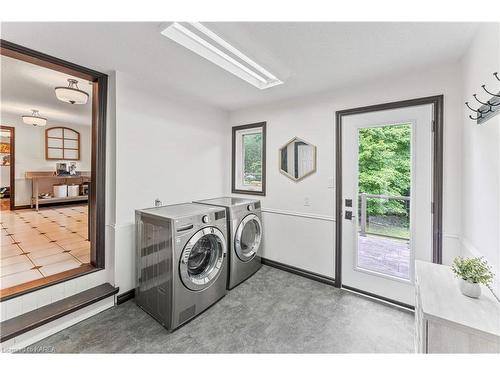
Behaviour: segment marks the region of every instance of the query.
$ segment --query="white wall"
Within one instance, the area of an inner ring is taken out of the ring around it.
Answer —
[[[484,256],[493,266],[496,274],[500,276],[500,115],[480,125],[469,119],[470,111],[463,106],[463,145],[462,160],[463,166],[461,203],[463,208],[461,225],[462,231],[462,242],[464,255]],[[476,108],[472,94],[477,93],[479,98],[485,101],[490,98],[482,91],[481,85],[485,84],[488,91],[497,93],[500,89],[500,83],[493,77],[492,72],[500,72],[500,24],[483,24],[478,31],[463,59],[463,102],[468,101]],[[500,294],[500,286],[496,287]]]
[[[433,68],[401,76],[390,77],[360,85],[353,85],[347,88],[271,105],[235,111],[230,114],[230,126],[263,121],[267,121],[267,195],[262,198],[265,238],[264,257],[334,278],[334,153],[335,111],[345,109],[413,98],[444,94],[444,218],[443,229],[444,233],[443,254],[444,262],[449,263],[459,252],[460,214],[460,166],[462,107],[460,64],[455,64]],[[278,149],[295,135],[317,146],[317,172],[298,183],[292,182],[278,171]],[[308,199],[309,205],[304,204]]]
[[[228,123],[227,113],[204,105],[178,99],[175,94],[142,82],[140,77],[134,77],[118,72],[116,79],[116,202],[114,230],[115,268],[115,284],[124,292],[135,287],[135,275],[134,210],[152,206],[156,197],[166,204],[188,202],[193,200],[209,198],[222,195],[229,183],[227,172],[230,161],[230,150],[226,143]]]
[[[2,113],[1,119],[3,125],[15,127],[15,205],[26,205],[30,203],[31,189],[31,180],[25,179],[25,172],[30,171],[55,171],[57,160],[45,160],[45,130],[47,127],[60,126],[65,126],[80,132],[81,160],[77,161],[77,168],[81,171],[91,171],[91,141],[90,126],[85,126],[69,124],[58,124],[50,123],[45,127],[36,127],[24,124],[20,116],[13,116],[8,114]]]

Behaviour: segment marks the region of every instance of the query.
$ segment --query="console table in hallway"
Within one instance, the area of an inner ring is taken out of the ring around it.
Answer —
[[[36,211],[40,210],[38,205],[43,204],[65,202],[71,202],[88,201],[88,195],[83,195],[62,197],[40,198],[40,183],[50,184],[51,181],[58,182],[69,183],[78,181],[81,183],[90,181],[90,172],[81,172],[80,174],[72,176],[70,175],[56,175],[55,172],[26,172],[25,177],[32,180],[32,195],[30,203],[31,208],[35,207]]]

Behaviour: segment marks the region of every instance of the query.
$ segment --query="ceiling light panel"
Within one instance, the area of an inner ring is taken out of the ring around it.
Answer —
[[[264,89],[284,83],[263,67],[247,56],[200,23],[196,22],[186,24],[193,28],[195,32],[182,24],[175,22],[163,30],[161,34],[181,45],[247,82],[260,89]]]

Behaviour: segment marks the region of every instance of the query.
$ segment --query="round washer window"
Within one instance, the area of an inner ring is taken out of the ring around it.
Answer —
[[[262,235],[262,227],[261,222],[258,216],[252,214],[245,217],[239,225],[235,238],[235,248],[237,256],[243,261],[251,261],[256,255],[260,246]]]
[[[217,278],[221,272],[226,251],[226,244],[225,237],[219,229],[212,227],[207,227],[197,232],[188,242],[185,246],[180,260],[179,267],[180,276],[183,283],[188,289],[198,291],[208,288]]]
[[[187,265],[189,277],[203,277],[209,273],[215,267],[219,250],[219,246],[216,238],[213,234],[208,234],[199,239],[193,247],[189,255]]]

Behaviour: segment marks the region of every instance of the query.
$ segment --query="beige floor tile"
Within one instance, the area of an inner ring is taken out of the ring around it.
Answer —
[[[44,238],[44,236],[39,232],[33,229],[29,232],[25,232],[21,234],[13,234],[12,237],[15,241],[16,242],[36,242],[42,238]]]
[[[53,223],[51,223],[49,224],[44,224],[37,226],[37,228],[36,229],[41,232],[51,232],[65,229],[58,225]]]
[[[83,263],[90,263],[90,255],[88,252],[87,254],[83,254],[79,256],[77,256],[78,260],[82,262]]]
[[[25,271],[32,269],[34,267],[32,263],[31,263],[26,256],[24,261],[8,265],[2,266],[0,269],[0,277],[3,277],[8,275]]]
[[[69,231],[64,231],[66,232],[49,232],[45,234],[49,239],[58,241],[63,240],[70,240],[77,241],[80,239],[78,235],[74,234]]]
[[[2,237],[1,240],[1,246],[4,247],[2,246],[7,246],[13,244],[15,242],[11,237],[7,236],[8,237]]]
[[[33,260],[35,261],[35,259],[52,255],[57,254],[63,253],[64,251],[62,248],[56,245],[52,244],[51,246],[44,248],[36,249],[29,252],[29,257]]]
[[[85,248],[81,247],[83,248],[78,248],[71,251],[71,254],[78,257],[83,255],[90,254],[90,250],[89,248]]]
[[[59,254],[48,255],[50,256],[40,257],[32,260],[38,266],[44,266],[44,267],[49,265],[66,261],[72,260],[75,258],[74,257],[67,253],[57,253]]]
[[[13,245],[9,246],[2,246],[0,250],[0,256],[2,259],[14,256],[19,255],[23,252],[22,251],[17,245]]]
[[[2,258],[0,261],[0,267],[8,266],[9,265],[18,263],[23,262],[29,261],[29,259],[24,255],[16,255],[14,256],[9,257],[5,258]]]
[[[32,245],[48,243],[52,240],[40,233],[36,235],[23,237],[17,237],[13,234],[13,239],[17,240],[16,242],[22,243],[25,245]]]
[[[57,241],[57,245],[58,244],[64,247],[66,246],[64,245],[70,245],[79,243],[86,242],[82,237],[77,234],[73,234],[73,237],[60,240]]]
[[[14,286],[19,284],[38,279],[43,278],[42,274],[36,270],[30,270],[2,277],[0,280],[0,288],[2,289]]]
[[[45,241],[47,242],[31,243],[19,243],[19,246],[24,252],[29,253],[54,247],[57,247],[57,244],[54,243],[49,241]]]
[[[80,267],[81,263],[73,259],[72,260],[51,264],[40,268],[41,273],[45,276],[49,276],[58,273],[62,272],[79,267]]]
[[[7,232],[10,234],[20,234],[24,232],[33,230],[33,229],[30,225],[26,224],[17,224],[15,225],[11,225],[7,227]]]

